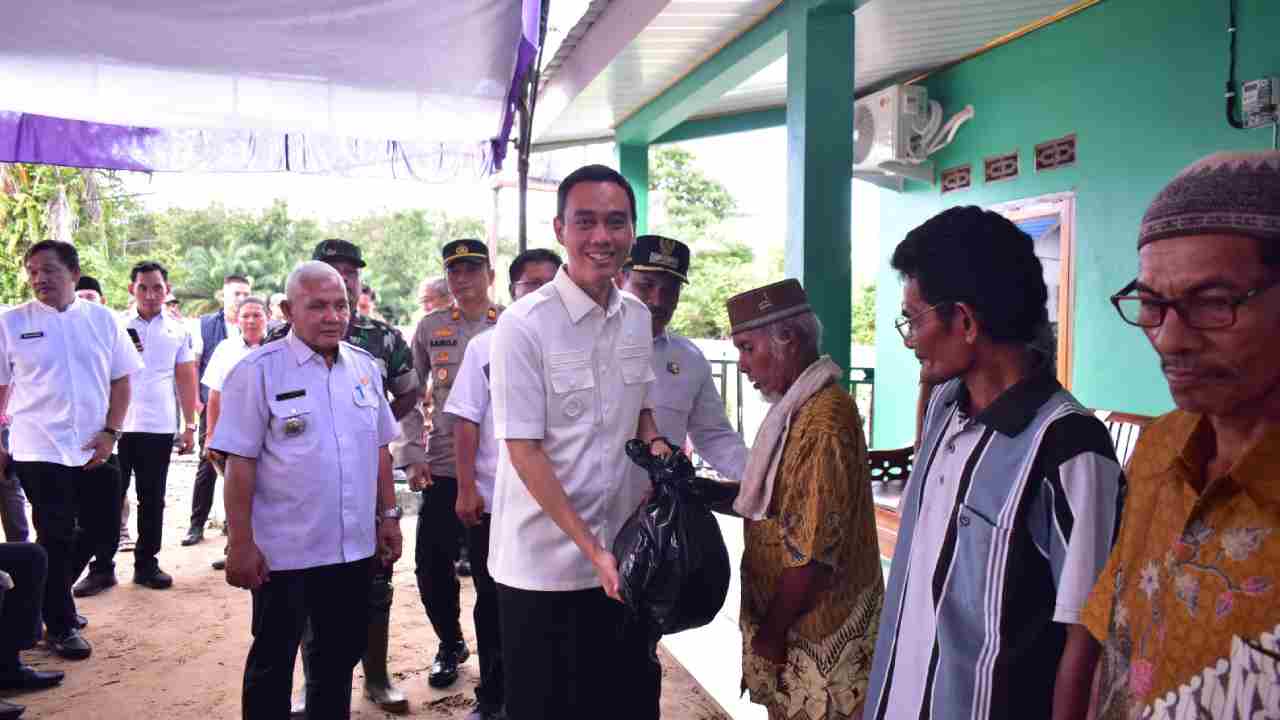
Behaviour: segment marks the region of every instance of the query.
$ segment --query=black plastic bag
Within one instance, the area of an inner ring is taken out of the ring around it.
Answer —
[[[646,444],[632,439],[626,446],[628,457],[648,471],[654,487],[650,499],[625,522],[611,548],[618,563],[621,596],[634,615],[649,627],[654,638],[709,624],[724,604],[730,580],[729,556],[711,506],[731,499],[732,487],[697,477],[689,459],[678,450],[665,459],[652,456]]]

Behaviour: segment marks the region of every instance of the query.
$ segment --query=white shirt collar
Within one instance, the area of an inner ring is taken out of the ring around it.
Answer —
[[[291,328],[289,332],[286,336],[285,342],[295,359],[298,365],[303,365],[319,354],[297,336]]]
[[[569,314],[571,321],[576,324],[593,310],[600,306],[589,295],[568,276],[567,271],[568,265],[564,265],[558,270],[553,282]],[[609,291],[610,292],[605,315],[611,318],[621,307],[621,296],[618,290],[611,285]]]
[[[61,312],[69,312],[75,310],[79,310],[82,305],[86,302],[76,295],[64,311],[60,311],[53,307],[37,299],[33,299],[33,304],[38,308],[48,313],[57,314]]]

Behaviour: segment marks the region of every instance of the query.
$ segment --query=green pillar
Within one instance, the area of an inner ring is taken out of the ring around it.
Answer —
[[[846,372],[850,366],[852,273],[851,266],[851,170],[853,157],[854,1],[788,0],[787,44],[788,222],[785,263],[786,275],[800,279],[824,328],[824,349]]]
[[[649,164],[649,146],[645,144],[619,144],[615,146],[619,171],[630,183],[636,196],[636,235],[647,233]]]

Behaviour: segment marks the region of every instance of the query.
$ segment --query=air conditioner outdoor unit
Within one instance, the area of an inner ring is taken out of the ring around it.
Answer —
[[[913,85],[895,85],[854,101],[854,153],[853,176],[900,190],[904,178],[933,183],[933,164],[927,159],[930,155],[950,143],[958,126],[973,116],[973,109],[969,105],[944,125],[942,121],[943,109],[937,101],[930,101],[926,87]]]

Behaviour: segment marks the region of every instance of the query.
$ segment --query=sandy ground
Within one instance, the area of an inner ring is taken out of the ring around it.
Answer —
[[[200,544],[186,549],[179,545],[188,521],[195,461],[175,456],[170,471],[161,566],[175,577],[174,588],[160,592],[132,584],[132,552],[122,552],[117,559],[118,586],[98,596],[76,601],[80,612],[91,621],[84,634],[94,647],[92,658],[77,663],[51,655],[42,645],[23,654],[24,661],[41,669],[64,669],[68,675],[61,686],[44,692],[0,695],[27,706],[26,718],[89,720],[97,718],[167,718],[175,720],[208,720],[238,717],[242,669],[250,640],[250,593],[228,586],[222,573],[210,569],[210,562],[221,554],[223,543],[215,530]],[[459,680],[447,690],[432,690],[425,681],[436,649],[436,639],[420,603],[413,571],[413,541],[417,517],[408,517],[401,523],[407,546],[395,569],[390,668],[395,682],[411,700],[410,716],[428,718],[464,718],[474,707],[474,686],[478,677],[472,616],[475,592],[469,580],[463,579],[462,624],[473,657],[462,667]],[[729,717],[670,654],[660,648],[663,670],[662,716],[674,720],[711,720]],[[359,695],[364,673],[357,665],[352,718],[393,718]],[[295,675],[295,688],[302,687],[300,662]]]

